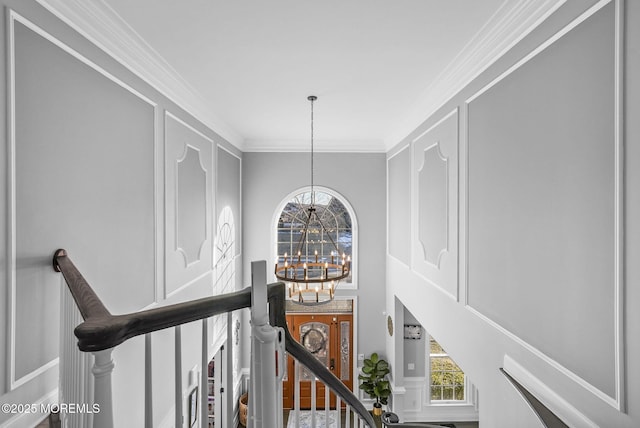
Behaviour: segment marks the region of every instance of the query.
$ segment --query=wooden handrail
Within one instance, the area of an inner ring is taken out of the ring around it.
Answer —
[[[568,428],[568,425],[539,400],[519,382],[503,368],[499,368],[500,372],[505,376],[528,403],[531,408],[536,414],[546,427]]]
[[[107,310],[93,290],[69,258],[65,250],[59,248],[53,256],[54,271],[62,273],[84,320],[73,331],[78,340],[79,350],[86,352],[94,352],[115,347],[132,337],[183,324],[251,306],[251,287],[236,292],[204,298],[123,315],[113,315]],[[281,282],[268,284],[268,298],[271,325],[283,328],[285,333],[285,344],[287,352],[302,363],[346,403],[372,428],[376,426],[371,415],[353,393],[326,367],[305,348],[296,341],[289,332],[286,322],[285,299],[285,284]]]
[[[371,414],[366,409],[349,388],[332,373],[327,367],[302,345],[294,339],[289,330],[286,321],[285,298],[285,288],[284,283],[275,283],[269,290],[269,295],[270,321],[271,325],[284,328],[285,337],[285,344],[286,350],[291,356],[299,361],[309,369],[319,379],[357,413],[365,422],[369,427],[374,428],[376,425]]]
[[[237,292],[203,298],[187,302],[175,304],[123,315],[112,315],[104,306],[91,287],[68,257],[65,250],[57,250],[54,256],[54,269],[62,273],[68,285],[72,295],[85,321],[74,328],[74,333],[78,340],[79,350],[87,352],[93,352],[107,349],[117,346],[132,337],[183,324],[251,306],[251,289],[247,288]]]
[[[61,272],[63,275],[70,291],[83,318],[83,319],[108,317],[111,315],[85,279],[68,257],[65,249],[59,249],[54,253],[53,260],[53,267],[56,272]]]

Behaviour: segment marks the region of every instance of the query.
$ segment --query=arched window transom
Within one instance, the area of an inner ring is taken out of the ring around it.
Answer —
[[[318,261],[331,261],[332,257],[342,257],[342,255],[353,258],[353,235],[354,231],[352,217],[346,205],[336,196],[327,192],[315,190],[313,204],[316,210],[318,220],[314,218],[310,224],[309,230],[305,239],[301,242],[305,224],[309,215],[309,209],[312,204],[312,195],[310,191],[305,191],[297,194],[285,203],[277,222],[277,258],[282,261],[286,252],[290,257],[296,257],[299,250],[303,258],[314,258],[317,250]],[[343,282],[352,283],[352,274]]]

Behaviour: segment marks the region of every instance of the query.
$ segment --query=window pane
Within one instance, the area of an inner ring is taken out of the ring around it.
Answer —
[[[442,363],[442,358],[438,357],[432,357],[431,359],[431,363],[432,371],[436,372],[440,372],[442,370],[442,366],[441,361]]]
[[[351,219],[345,206],[336,198],[324,192],[315,192],[314,200],[317,217],[313,216],[309,224],[308,233],[303,235],[304,228],[309,216],[309,210],[312,199],[310,192],[305,192],[295,196],[292,200],[287,203],[279,217],[277,232],[277,246],[278,256],[282,262],[284,253],[288,253],[292,261],[297,261],[298,248],[301,252],[301,262],[315,262],[315,254],[318,253],[318,262],[324,262],[331,261],[332,254],[336,255],[334,259],[337,263],[343,253],[347,256],[352,256],[352,240]],[[345,282],[351,282],[350,276]],[[304,238],[304,242],[300,241]]]
[[[432,401],[442,400],[442,393],[441,388],[437,386],[433,386],[432,388],[431,386],[431,397]]]
[[[456,386],[454,389],[454,399],[457,400],[463,400],[465,399],[464,394],[464,386]]]
[[[443,400],[452,400],[453,398],[453,388],[449,387],[445,387],[443,390]]]
[[[340,324],[340,353],[341,357],[340,366],[340,380],[349,380],[351,368],[349,363],[350,347],[350,321],[341,321]]]
[[[432,368],[431,380],[432,378],[432,385],[442,385],[443,383],[443,374],[441,371],[433,370]]]
[[[292,250],[291,252],[290,244],[289,243],[285,243],[279,242],[278,245],[278,253],[283,260],[283,255],[286,253],[291,254]]]
[[[432,336],[430,339],[430,353],[433,354],[443,354],[445,353],[441,346],[433,338]]]
[[[461,401],[465,399],[465,377],[463,372],[451,358],[447,355],[445,350],[437,343],[433,337],[430,337],[430,379],[431,401],[452,401],[456,400]]]

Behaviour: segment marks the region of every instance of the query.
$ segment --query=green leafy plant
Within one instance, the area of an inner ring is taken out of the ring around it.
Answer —
[[[364,365],[362,368],[362,372],[358,377],[362,382],[359,387],[372,398],[376,400],[377,408],[381,404],[386,405],[391,392],[389,383],[386,379],[386,375],[390,373],[389,365],[388,362],[380,358],[377,353],[372,353],[370,357],[364,360]]]

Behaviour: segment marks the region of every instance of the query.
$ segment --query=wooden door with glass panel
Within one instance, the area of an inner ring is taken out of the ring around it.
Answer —
[[[319,360],[339,379],[351,390],[353,385],[352,374],[352,314],[292,314],[287,316],[288,327],[295,339],[299,341],[305,348]],[[283,404],[285,408],[293,408],[295,401],[294,393],[295,389],[294,380],[294,373],[295,367],[293,358],[288,357],[287,374],[283,383]],[[311,409],[312,390],[312,374],[306,368],[300,367],[300,409]],[[322,382],[316,381],[316,409],[324,409],[325,403],[325,387]],[[334,394],[330,394],[330,406],[335,409],[336,399]]]

